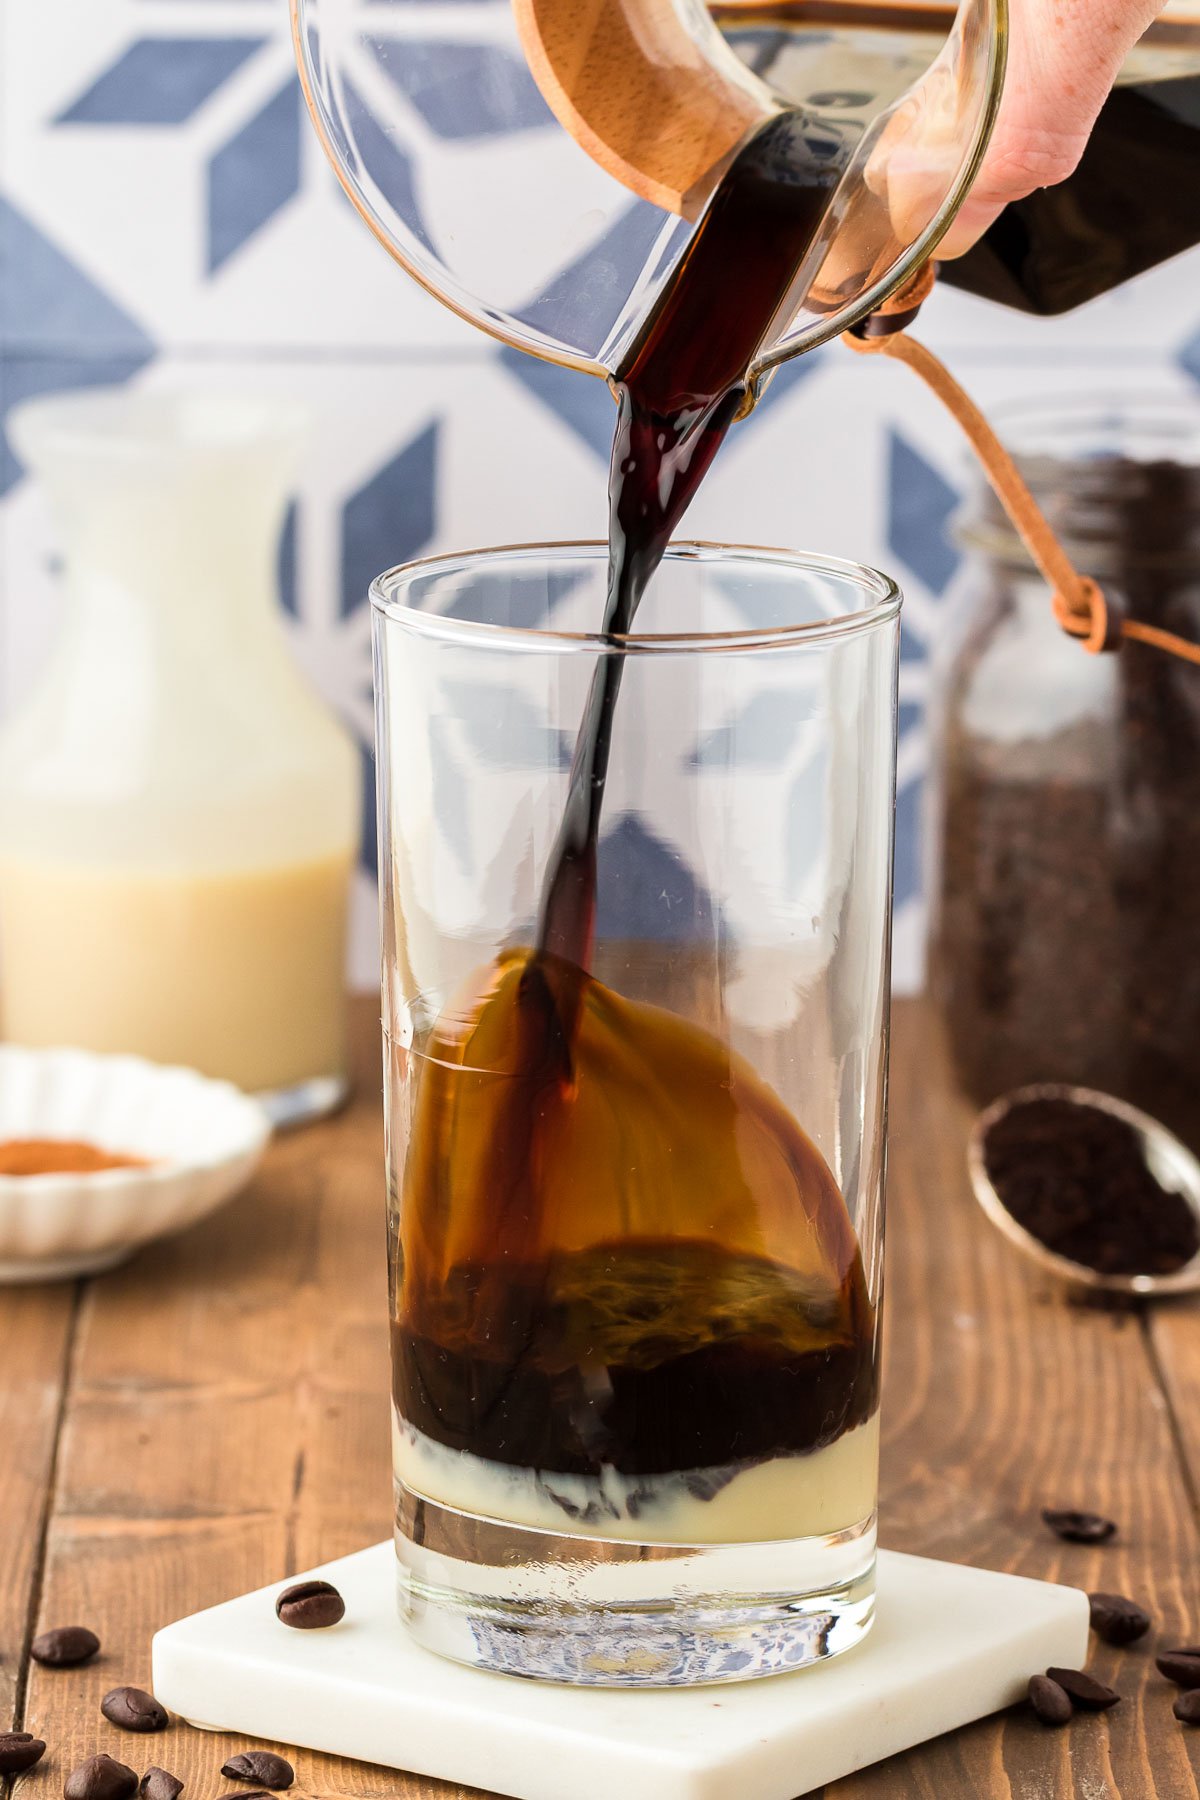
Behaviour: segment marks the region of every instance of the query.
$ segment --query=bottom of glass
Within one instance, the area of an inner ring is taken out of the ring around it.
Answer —
[[[567,1684],[618,1687],[670,1687],[741,1681],[794,1671],[848,1650],[864,1638],[874,1619],[875,1517],[819,1538],[687,1547],[548,1533],[460,1512],[424,1498],[397,1484],[397,1540],[400,1612],[414,1639],[436,1654],[493,1672]]]

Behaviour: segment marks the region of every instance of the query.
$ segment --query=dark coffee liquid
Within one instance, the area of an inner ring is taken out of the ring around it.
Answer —
[[[1003,304],[1038,314],[1061,314],[1200,243],[1200,74],[1118,87],[1107,100],[1078,168],[1066,182],[1010,204],[980,242],[964,256],[939,266],[942,280]]]
[[[593,1247],[525,1268],[504,1267],[505,1306],[515,1305],[525,1329],[517,1354],[446,1331],[447,1318],[468,1321],[497,1274],[494,1265],[458,1264],[443,1294],[421,1297],[413,1307],[418,1318],[431,1311],[438,1336],[422,1337],[408,1325],[394,1328],[393,1350],[404,1417],[434,1440],[507,1465],[597,1477],[606,1465],[638,1476],[722,1468],[820,1448],[870,1416],[874,1406],[872,1318],[856,1268],[838,1289],[817,1290],[788,1267],[695,1240],[628,1240]]]
[[[708,1498],[747,1461],[819,1448],[874,1412],[874,1320],[857,1243],[842,1197],[822,1157],[769,1087],[716,1036],[670,1012],[622,998],[591,978],[599,826],[623,660],[599,658],[576,747],[566,808],[545,884],[536,949],[509,952],[426,1047],[405,1167],[393,1350],[397,1410],[406,1424],[443,1446],[535,1471],[598,1476],[606,1467],[637,1476],[709,1470]],[[827,136],[815,150],[798,115],[780,115],[752,137],[728,170],[642,339],[618,378],[619,416],[610,470],[610,581],[602,629],[615,639],[629,630],[646,585],[747,394],[748,369],[759,346],[794,305],[804,262],[829,205],[843,163]]]
[[[765,1082],[716,1036],[662,1008],[628,1000],[556,957],[516,950],[502,957],[465,1033],[442,1033],[422,1071],[400,1211],[402,1256],[393,1349],[396,1404],[403,1419],[439,1443],[519,1466],[572,1473],[706,1468],[819,1447],[874,1411],[874,1321],[857,1242],[841,1194],[821,1155]]]
[[[825,132],[810,138],[800,114],[782,113],[758,130],[728,169],[642,338],[617,378],[619,409],[610,469],[609,582],[603,631],[616,637],[630,630],[643,592],[747,395],[747,372],[759,347],[795,309],[803,267],[841,175],[848,148]],[[543,896],[538,945],[585,967],[590,959],[599,825],[622,661],[612,656],[599,662],[575,754],[569,796]]]

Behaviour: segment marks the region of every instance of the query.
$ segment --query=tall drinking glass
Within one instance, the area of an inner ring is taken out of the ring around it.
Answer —
[[[633,637],[597,636],[606,585],[606,547],[565,543],[441,557],[388,572],[373,585],[379,758],[396,1520],[402,1610],[415,1637],[437,1652],[487,1669],[574,1683],[654,1686],[741,1679],[794,1668],[851,1647],[870,1627],[873,1609],[896,672],[900,595],[888,578],[855,565],[781,552],[676,544],[649,587]],[[586,971],[537,946],[538,920],[590,687],[619,660]]]

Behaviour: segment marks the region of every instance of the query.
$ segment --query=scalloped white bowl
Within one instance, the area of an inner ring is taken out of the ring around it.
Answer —
[[[75,1049],[35,1049],[0,1044],[0,1140],[46,1138],[87,1141],[109,1151],[147,1158],[150,1165],[80,1174],[0,1175],[0,1284],[62,1279],[111,1268],[151,1240],[181,1231],[234,1196],[252,1176],[272,1131],[264,1108],[229,1083],[211,1080],[189,1069],[159,1065],[131,1056],[99,1055]]]

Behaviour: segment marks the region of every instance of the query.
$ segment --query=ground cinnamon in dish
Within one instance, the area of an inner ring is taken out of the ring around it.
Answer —
[[[109,1169],[148,1167],[148,1159],[121,1153],[107,1151],[85,1141],[42,1139],[11,1139],[0,1141],[0,1176],[27,1176],[56,1173],[94,1173]]]

